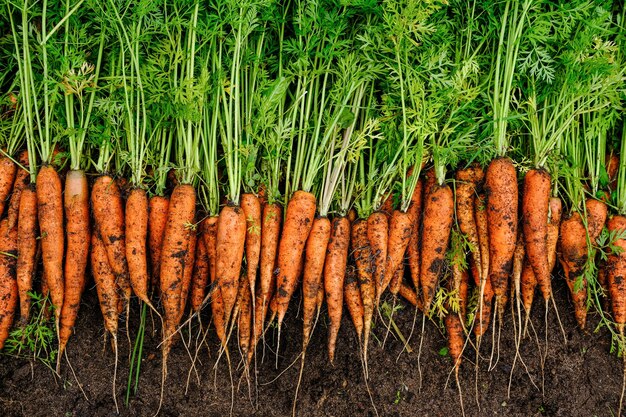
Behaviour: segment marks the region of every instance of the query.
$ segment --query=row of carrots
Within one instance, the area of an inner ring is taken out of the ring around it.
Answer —
[[[167,375],[167,359],[188,303],[193,314],[210,305],[215,330],[226,352],[229,335],[235,324],[244,361],[249,363],[268,324],[276,320],[279,332],[293,294],[301,281],[303,304],[303,363],[316,318],[325,299],[329,318],[328,354],[332,363],[345,302],[362,346],[365,368],[373,316],[385,291],[402,296],[430,316],[438,285],[446,285],[459,307],[448,306],[445,324],[448,333],[450,353],[458,371],[467,335],[472,330],[479,342],[489,325],[492,309],[501,320],[508,298],[520,299],[528,319],[537,286],[547,306],[552,297],[552,272],[558,259],[562,265],[579,326],[584,329],[587,312],[587,286],[584,269],[589,251],[605,226],[614,237],[613,245],[626,250],[626,218],[616,215],[608,218],[607,204],[601,199],[586,200],[586,215],[576,212],[564,218],[560,198],[551,196],[551,179],[547,171],[532,169],[525,174],[521,192],[518,188],[518,175],[510,158],[495,158],[484,172],[478,164],[457,170],[453,190],[447,183],[438,184],[431,169],[419,180],[408,211],[394,210],[392,197],[367,219],[358,219],[355,212],[332,218],[316,216],[316,200],[313,194],[296,190],[285,208],[266,202],[263,192],[243,194],[240,207],[226,202],[218,216],[205,217],[196,210],[196,190],[189,184],[177,184],[169,197],[149,197],[143,189],[125,189],[124,181],[107,175],[98,176],[90,186],[86,172],[74,170],[59,174],[52,164],[40,168],[35,188],[29,185],[28,172],[8,157],[0,158],[0,211],[6,214],[0,224],[0,348],[7,339],[18,304],[22,323],[28,321],[32,284],[40,245],[43,268],[43,287],[54,307],[61,356],[71,336],[85,285],[89,261],[99,299],[105,327],[117,349],[118,318],[130,305],[132,293],[163,318],[163,376]],[[601,268],[598,279],[611,296],[613,318],[621,334],[626,323],[626,253],[615,250]],[[454,257],[468,257],[470,268],[463,268],[463,260],[446,258],[455,220],[470,252],[456,251]],[[480,293],[475,322],[466,327],[469,275]],[[619,161],[614,155],[607,166],[610,178],[615,178]],[[29,160],[23,151],[18,162],[25,167]],[[410,275],[410,284],[402,279]],[[160,300],[150,299],[151,292]]]

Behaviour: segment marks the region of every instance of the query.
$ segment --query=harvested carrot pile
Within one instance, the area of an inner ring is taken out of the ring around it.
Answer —
[[[0,9],[0,353],[42,361],[57,378],[74,371],[68,358],[86,289],[96,286],[105,353],[111,355],[110,411],[121,412],[132,396],[140,397],[145,338],[158,338],[161,363],[159,403],[147,413],[159,414],[180,374],[167,360],[179,351],[189,354],[187,386],[201,374],[207,346],[217,365],[227,367],[232,414],[242,413],[233,406],[246,384],[250,401],[257,404],[261,363],[300,370],[289,399],[293,416],[299,415],[311,350],[321,348],[315,339],[325,337],[330,374],[349,334],[357,341],[352,353],[369,396],[369,411],[377,413],[370,353],[394,339],[402,342],[402,354],[416,355],[415,373],[420,382],[427,363],[419,360],[429,326],[445,332],[460,414],[471,396],[480,408],[480,378],[509,357],[508,397],[514,378],[546,396],[544,367],[554,343],[567,344],[568,333],[603,329],[614,353],[621,356],[626,345],[626,162],[626,10],[623,1],[502,0],[497,2],[457,1],[254,1],[4,0]],[[404,305],[411,306],[413,324],[409,332],[396,325]],[[528,369],[528,349],[538,349],[541,374],[532,376]],[[302,348],[289,365],[280,356],[296,343]],[[621,415],[624,386],[620,398],[611,398],[611,412]],[[556,302],[555,288],[567,288],[569,301]],[[462,379],[462,367],[473,367],[474,381]],[[296,342],[285,327],[296,325],[302,338]],[[124,405],[119,402],[119,383],[126,386]],[[514,343],[501,345],[502,334],[512,335]],[[567,326],[569,313],[579,327]],[[560,342],[548,336],[556,327]]]

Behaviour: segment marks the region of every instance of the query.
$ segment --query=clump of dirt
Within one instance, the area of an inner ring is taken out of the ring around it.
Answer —
[[[492,342],[491,328],[483,340],[476,393],[475,387],[474,348],[468,344],[460,374],[466,415],[488,415],[529,416],[614,415],[618,404],[622,379],[622,361],[610,352],[610,337],[605,330],[584,334],[577,329],[572,308],[565,285],[556,285],[555,295],[567,336],[565,344],[553,311],[549,314],[548,351],[544,371],[545,396],[541,394],[541,353],[533,336],[522,341],[521,354],[526,368],[518,362],[513,375],[510,399],[506,394],[515,352],[514,331],[509,310],[501,330],[499,360],[492,370],[488,371]],[[421,352],[421,382],[418,371],[417,358],[422,318],[418,315],[410,342],[412,353],[403,352],[403,344],[391,334],[382,348],[387,326],[378,319],[369,353],[370,399],[364,380],[358,344],[347,312],[341,326],[334,367],[328,362],[326,345],[327,323],[323,311],[307,353],[307,360],[298,402],[298,416],[375,416],[372,402],[381,416],[460,415],[460,403],[449,356],[442,355],[446,342],[443,332],[432,323],[427,322]],[[104,343],[104,332],[95,289],[85,292],[75,333],[68,346],[67,355],[76,375],[75,379],[65,359],[60,380],[41,363],[0,355],[0,416],[114,416],[115,410],[111,393],[114,357],[109,344]],[[276,329],[272,328],[267,332],[264,348],[260,346],[248,380],[245,376],[234,336],[230,348],[233,360],[234,416],[290,416],[300,360],[302,321],[297,315],[299,299],[294,299],[283,327],[277,369],[275,365]],[[161,416],[225,416],[231,410],[231,385],[225,357],[216,365],[218,341],[211,330],[206,345],[201,348],[196,365],[197,373],[192,370],[187,387],[191,359],[180,339],[172,350],[168,364],[168,376]],[[138,392],[124,405],[128,373],[129,346],[121,324],[117,393],[121,416],[152,416],[159,406],[161,358],[158,346],[159,340],[157,317],[148,321]],[[393,316],[404,337],[410,335],[415,321],[412,306],[404,304],[404,308]],[[544,308],[538,302],[533,311],[532,322],[543,348]],[[135,308],[130,317],[131,334],[139,322],[139,309]],[[193,356],[198,327],[193,324],[190,349]],[[589,328],[593,329],[598,319],[590,314]],[[182,338],[189,340],[189,331],[185,330]],[[294,361],[293,366],[279,376]],[[82,394],[78,380],[87,398]]]

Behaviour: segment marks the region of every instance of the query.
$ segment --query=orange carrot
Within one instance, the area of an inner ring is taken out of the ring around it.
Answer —
[[[346,300],[346,304],[356,331],[358,340],[362,341],[363,325],[363,317],[364,311],[358,284],[356,269],[354,265],[349,265],[346,271],[346,276],[344,284],[344,299]]]
[[[626,323],[626,239],[621,238],[615,240],[612,244],[621,249],[621,253],[613,253],[608,256],[607,263],[607,275],[614,321],[619,332],[623,335],[624,327]],[[626,217],[619,215],[615,215],[608,222],[608,230],[622,235],[626,229]]]
[[[333,364],[338,333],[341,323],[343,308],[343,300],[344,284],[350,239],[350,221],[344,216],[334,217],[332,224],[331,238],[328,244],[328,250],[324,267],[324,282],[325,296],[328,309],[328,314],[330,322],[328,331],[329,331],[328,347],[330,363]]]
[[[246,193],[241,195],[241,207],[245,215],[246,223],[247,223],[245,241],[245,252],[247,268],[246,271],[250,288],[251,294],[255,294],[255,290],[257,271],[259,266],[261,246],[261,207],[260,200],[253,194]]]
[[[550,200],[550,217],[548,225],[547,243],[548,253],[548,263],[550,274],[555,267],[557,256],[557,250],[558,242],[562,211],[562,204],[560,199],[556,197],[552,197]],[[544,298],[552,296],[550,294],[546,294],[546,288],[540,282],[540,287],[544,295]]]
[[[461,364],[463,349],[465,342],[464,340],[465,336],[461,319],[458,314],[450,313],[445,316],[445,325],[448,338],[448,343],[449,353],[454,365],[454,369],[457,374]]]
[[[325,260],[327,257],[327,249],[331,233],[331,224],[327,217],[318,217],[314,219],[312,227],[307,240],[305,255],[304,275],[302,284],[303,292],[303,352],[306,351],[313,328],[313,320],[316,314],[318,293],[320,289]]]
[[[421,310],[422,308],[421,301],[417,296],[416,292],[411,288],[407,285],[403,283],[400,287],[399,292],[400,295],[411,304]]]
[[[397,268],[389,285],[389,289],[391,293],[395,296],[397,295],[400,289],[401,283],[402,285],[405,270],[405,266],[404,263],[400,263],[399,267]]]
[[[138,298],[151,307],[152,305],[148,297],[148,287],[149,283],[146,247],[148,230],[149,214],[149,202],[145,191],[139,188],[135,188],[131,190],[126,202],[126,256],[130,280],[133,291]]]
[[[480,255],[481,258],[480,267],[482,271],[479,275],[481,276],[480,282],[475,275],[475,282],[477,286],[482,287],[487,280],[488,282],[489,266],[489,240],[488,223],[486,205],[486,198],[483,194],[479,194],[475,201],[474,207],[475,211],[474,213],[476,224],[479,241]]]
[[[472,264],[475,275],[482,270],[481,259],[477,227],[474,215],[474,203],[477,184],[482,181],[484,177],[484,173],[482,169],[479,165],[475,164],[465,169],[458,170],[456,174],[456,180],[455,184],[456,188],[456,214],[460,230],[465,237],[470,247]],[[474,276],[475,282],[480,283],[480,277]]]
[[[316,207],[315,195],[302,191],[296,191],[290,199],[286,212],[284,226],[279,245],[277,263],[278,268],[277,287],[275,299],[276,303],[276,311],[278,318],[278,326],[280,327],[286,313],[289,302],[298,282],[298,270],[305,244],[311,229],[314,218]]]
[[[375,305],[378,306],[381,296],[382,283],[384,282],[388,243],[388,216],[382,211],[373,212],[368,218],[367,223],[367,233],[372,259],[372,276],[375,284],[376,292],[376,301]]]
[[[255,349],[263,331],[263,325],[266,316],[270,298],[272,284],[275,285],[274,272],[276,264],[276,258],[280,233],[280,227],[282,220],[282,210],[280,206],[276,204],[266,204],[263,209],[261,239],[261,254],[259,270],[260,278],[257,290],[254,317],[254,327],[253,350]]]
[[[393,208],[393,203],[394,197],[392,193],[389,193],[381,206],[379,211],[384,212],[387,216],[391,216],[394,209]]]
[[[413,284],[416,289],[420,288],[419,278],[420,272],[420,232],[422,208],[422,193],[423,183],[421,179],[417,183],[411,201],[409,208],[413,221],[411,236],[407,249],[407,254],[409,267]]]
[[[617,185],[617,174],[619,169],[620,159],[617,154],[607,155],[606,169],[609,180],[609,186],[611,190],[615,190]]]
[[[378,283],[379,287],[377,293],[378,295],[377,304],[380,300],[380,296],[384,291],[391,281],[394,275],[399,268],[403,261],[406,250],[410,240],[413,227],[413,223],[414,219],[411,212],[403,212],[400,210],[394,210],[389,223],[389,231],[387,252],[384,276],[383,281]]]
[[[535,279],[540,283],[543,293],[548,295],[547,301],[551,294],[551,283],[548,258],[547,240],[549,207],[551,184],[551,175],[544,169],[531,169],[526,174],[524,180],[524,187],[522,203],[523,230],[526,246],[526,257],[532,268]]]
[[[373,314],[375,308],[376,286],[373,278],[371,249],[368,237],[368,221],[360,219],[352,223],[351,238],[351,248],[357,269],[357,275],[363,307],[363,354],[364,362],[367,366],[367,354]]]
[[[9,220],[9,227],[12,228],[16,226],[18,219],[19,208],[21,196],[21,192],[30,185],[30,173],[28,169],[29,165],[28,154],[28,150],[24,150],[19,154],[18,161],[22,167],[27,169],[18,168],[16,173],[11,196],[7,212],[7,217]]]
[[[120,189],[117,182],[107,175],[102,175],[94,182],[91,195],[91,200],[96,229],[106,248],[110,266],[116,276],[116,282],[123,301],[128,308],[131,292],[131,288],[126,257],[124,208]]]
[[[489,238],[486,199],[484,195],[479,194],[475,201],[475,213],[474,213],[477,229],[479,241],[481,260],[481,268],[482,272],[480,272],[481,281],[476,283],[479,288],[482,295],[480,300],[476,317],[477,322],[474,326],[474,333],[479,341],[487,330],[490,322],[493,297],[493,291],[490,280],[486,278],[489,276]]]
[[[232,310],[235,304],[238,291],[238,287],[242,261],[244,252],[246,232],[246,219],[243,211],[241,207],[233,205],[227,205],[221,210],[218,221],[217,230],[217,238],[216,273],[217,279],[224,305],[224,318],[226,325],[230,321]]]
[[[512,266],[513,254],[515,250],[517,234],[518,204],[518,188],[516,170],[510,159],[502,157],[492,160],[487,170],[485,182],[487,197],[487,210],[489,237],[489,258],[490,262],[489,277],[496,299],[496,303],[499,309],[499,314],[503,313],[505,305],[504,298],[507,294],[509,278]]]
[[[98,235],[96,231],[93,231],[91,241],[91,268],[99,300],[101,311],[103,316],[105,329],[113,336],[117,334],[118,326],[118,312],[117,307],[119,295],[116,287],[115,276],[109,264],[108,257],[104,244]]]
[[[441,185],[435,184],[427,195],[424,204],[424,211],[422,225],[423,236],[421,252],[420,281],[422,288],[423,305],[425,314],[429,314],[432,301],[434,297],[437,285],[443,275],[445,268],[445,257],[452,226],[454,207],[454,200],[452,191],[448,185]]]
[[[81,299],[86,283],[86,271],[89,258],[89,249],[91,238],[90,216],[89,209],[89,192],[86,174],[81,170],[70,170],[66,177],[65,186],[64,203],[66,219],[67,247],[64,272],[65,276],[63,305],[60,318],[59,349],[57,365],[57,372],[59,367],[61,358],[73,330],[74,325],[77,318]]]
[[[33,184],[21,191],[20,203],[18,214],[18,235],[17,246],[18,250],[17,269],[17,282],[19,293],[21,317],[22,325],[28,323],[30,315],[31,298],[29,293],[32,289],[33,280],[36,269],[36,259],[38,243],[37,238],[37,197]],[[8,223],[12,222],[9,218]]]
[[[63,272],[64,242],[63,207],[61,181],[55,169],[50,164],[41,168],[37,176],[36,187],[38,206],[38,218],[40,228],[44,274],[50,294],[51,301],[55,309],[56,322],[58,327],[61,310],[63,304],[64,288]]]
[[[161,290],[161,299],[164,311],[163,350],[163,374],[167,373],[167,359],[172,343],[172,338],[182,316],[181,310],[181,294],[186,272],[186,266],[187,254],[191,247],[192,235],[196,234],[193,228],[195,213],[196,195],[193,186],[186,184],[176,186],[171,196],[167,222],[162,246],[160,278]]]
[[[5,342],[9,335],[9,331],[12,325],[18,302],[18,288],[16,280],[17,233],[17,228],[9,228],[8,219],[6,218],[0,222],[0,351],[3,347]]]
[[[530,264],[527,258],[525,258],[523,264],[520,278],[521,292],[522,303],[526,312],[527,318],[530,312],[534,298],[534,294],[537,283],[537,281],[531,265]]]
[[[216,333],[223,347],[226,347],[226,324],[224,320],[224,309],[221,291],[217,283],[216,267],[217,261],[217,234],[218,216],[211,216],[206,220],[207,224],[204,235],[203,235],[209,261],[209,274],[211,285],[216,286],[211,297],[211,307],[213,323],[216,329]]]
[[[13,187],[17,171],[17,166],[10,157],[3,153],[0,157],[0,215],[4,213],[4,209],[6,202]]]
[[[205,235],[207,232],[207,227],[211,218],[205,218],[200,224],[195,257],[191,287],[191,299],[190,297],[191,308],[194,313],[198,312],[202,306],[205,296],[205,292],[209,276],[210,263],[206,245],[205,242]]]
[[[116,381],[118,352],[117,343],[118,319],[118,309],[119,293],[114,272],[110,266],[107,253],[106,248],[95,227],[91,239],[91,269],[97,291],[100,307],[104,321],[104,326],[111,336],[112,343],[115,356],[114,374],[112,380],[114,402],[117,408],[116,391]]]
[[[182,319],[189,295],[191,286],[195,262],[195,258],[197,242],[197,234],[195,230],[190,234],[188,249],[185,254],[184,263],[184,269],[180,299],[180,308],[178,322]],[[195,223],[195,217],[194,219],[194,225]]]
[[[154,288],[158,288],[159,284],[160,263],[163,238],[167,221],[169,206],[169,198],[161,196],[152,196],[149,202],[149,223],[148,228],[150,255],[152,271],[151,283]]]
[[[239,345],[243,358],[245,362],[247,359],[250,346],[251,330],[251,315],[252,311],[251,298],[251,290],[246,280],[240,284],[240,292],[241,294],[239,307],[238,322]]]
[[[595,243],[605,225],[608,215],[608,208],[605,202],[595,199],[588,198],[585,204],[587,212],[587,225],[589,236],[589,240],[593,243]]]
[[[476,314],[476,318],[477,322],[474,326],[474,333],[479,340],[486,332],[489,326],[491,317],[491,313],[493,305],[493,298],[495,294],[492,288],[490,280],[486,280],[483,291],[483,296],[481,301],[481,305]]]
[[[560,236],[559,240],[560,252],[560,260],[572,298],[576,319],[580,328],[584,329],[586,321],[587,309],[586,305],[587,293],[587,284],[584,274],[584,269],[587,259],[587,232],[581,216],[578,212],[574,212],[568,219],[563,220],[560,227]]]

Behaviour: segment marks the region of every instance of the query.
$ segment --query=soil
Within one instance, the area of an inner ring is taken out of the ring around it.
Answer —
[[[555,295],[567,340],[566,344],[552,309],[548,317],[548,351],[543,372],[546,393],[542,395],[541,355],[535,337],[523,339],[520,351],[527,370],[517,362],[511,378],[510,398],[507,391],[511,369],[515,357],[514,328],[509,310],[502,327],[498,361],[494,355],[492,371],[488,371],[492,347],[491,330],[481,345],[478,380],[475,385],[474,348],[467,347],[459,376],[466,415],[551,416],[610,416],[616,414],[622,383],[622,362],[610,349],[610,336],[606,330],[592,331],[599,318],[591,313],[588,322],[590,332],[585,334],[577,329],[571,304],[564,285],[557,285]],[[410,341],[411,353],[403,352],[403,344],[390,333],[383,348],[381,342],[386,332],[379,318],[369,352],[370,401],[364,380],[357,341],[346,311],[341,329],[334,366],[327,359],[325,318],[322,314],[308,351],[297,408],[299,416],[375,416],[374,403],[380,416],[461,416],[460,396],[454,378],[451,359],[441,351],[447,344],[442,332],[433,322],[426,322],[424,337],[420,338],[422,319],[418,314]],[[59,379],[41,362],[0,355],[0,416],[116,416],[112,390],[114,356],[109,343],[104,344],[102,320],[94,288],[85,293],[75,334],[69,342],[67,356],[75,373],[75,378],[65,360]],[[290,416],[299,371],[302,321],[297,315],[298,300],[294,299],[283,327],[277,368],[275,352],[277,333],[273,327],[267,334],[264,356],[261,348],[250,382],[245,378],[236,344],[231,343],[234,389],[233,416]],[[191,359],[180,340],[169,357],[167,381],[160,416],[225,416],[231,411],[231,384],[226,360],[223,356],[215,369],[218,342],[212,330],[197,362],[187,385]],[[129,342],[120,324],[120,355],[116,392],[121,416],[151,416],[159,409],[161,365],[157,335],[152,335],[152,324],[149,318],[138,390],[126,406],[124,402],[128,373]],[[412,308],[400,302],[404,308],[395,314],[394,320],[404,336],[410,336],[414,317]],[[532,320],[544,350],[544,309],[539,296],[532,315]],[[139,318],[139,310],[131,312],[131,338]],[[419,365],[418,356],[420,339],[422,343]],[[77,381],[81,382],[84,394],[80,391]]]

